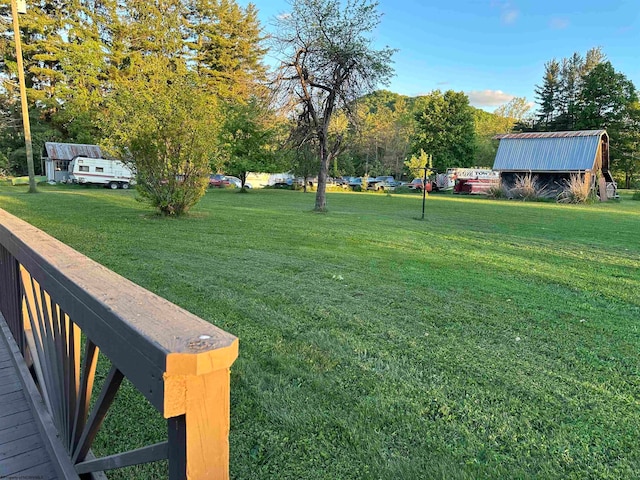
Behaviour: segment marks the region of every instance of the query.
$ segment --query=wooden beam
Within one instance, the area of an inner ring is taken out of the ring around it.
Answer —
[[[229,478],[229,468],[230,390],[230,368],[238,354],[238,340],[226,348],[199,354],[172,354],[168,356],[165,377],[165,402],[164,415],[168,418],[184,414],[186,423],[186,471],[187,479],[192,480],[210,479],[225,480]],[[204,338],[200,341],[206,345],[208,339]]]
[[[0,242],[31,275],[34,280],[50,295],[61,308],[155,407],[162,412],[164,405],[164,374],[168,355],[175,353],[196,354],[230,347],[238,339],[228,333],[109,270],[29,224],[0,209]],[[208,337],[204,344],[200,337]]]

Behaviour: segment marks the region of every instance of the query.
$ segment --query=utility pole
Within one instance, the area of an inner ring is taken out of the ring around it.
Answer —
[[[20,1],[20,9],[18,9],[18,0],[11,0],[12,20],[13,24],[19,82],[24,132],[28,174],[29,178],[29,193],[37,193],[34,168],[32,142],[30,127],[29,115],[26,92],[26,88],[20,33],[18,19],[18,13],[26,13],[26,4],[24,0]]]

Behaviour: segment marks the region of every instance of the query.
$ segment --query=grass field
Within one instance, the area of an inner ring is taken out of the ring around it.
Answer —
[[[312,214],[313,194],[284,191],[254,191],[241,196],[232,191],[210,191],[186,219],[159,219],[134,199],[134,192],[44,186],[40,195],[26,195],[21,187],[0,187],[0,205],[101,263],[241,338],[240,356],[232,368],[231,473],[234,479],[432,479],[481,478],[602,479],[639,478],[640,466],[640,203],[629,200],[582,206],[498,201],[434,194],[427,199],[427,221],[420,221],[420,200],[417,196],[337,193],[328,195],[329,214]],[[118,399],[120,408],[133,414],[134,420],[114,412],[109,417],[96,449],[102,451],[157,441],[163,434],[163,423],[128,389]],[[161,470],[126,469],[118,478],[148,478],[161,475]]]

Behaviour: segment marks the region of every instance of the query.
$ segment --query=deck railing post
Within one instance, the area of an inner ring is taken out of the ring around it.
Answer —
[[[179,416],[168,419],[168,452],[169,474],[169,480],[186,480],[186,423],[184,414]]]
[[[229,480],[230,385],[230,368],[238,353],[238,340],[229,346],[212,351],[195,354],[170,354],[167,359],[167,370],[164,377],[165,388],[164,417],[169,418],[184,414],[186,431],[186,477],[190,480]],[[169,448],[170,456],[172,447],[170,443]]]
[[[16,259],[4,246],[0,245],[0,311],[3,315],[16,342],[22,354],[24,354],[25,348],[24,334],[21,308],[22,310],[20,276],[19,272],[20,266]]]
[[[51,442],[66,450],[68,467],[82,474],[169,459],[169,480],[200,479],[225,480],[229,478],[230,368],[238,355],[238,339],[230,334],[110,271],[30,225],[0,209],[0,307],[27,362],[32,364],[39,389],[57,431]],[[93,441],[124,377],[128,380],[168,422],[168,441],[96,458],[89,456]],[[111,371],[92,407],[93,380],[99,351],[111,364]],[[81,335],[85,340],[84,356],[81,356]]]

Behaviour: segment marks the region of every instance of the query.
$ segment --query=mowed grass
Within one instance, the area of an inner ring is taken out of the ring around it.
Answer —
[[[583,206],[497,201],[437,194],[427,198],[426,221],[420,221],[421,198],[412,195],[328,194],[329,214],[312,213],[314,195],[285,191],[255,191],[242,195],[229,191],[210,191],[186,219],[160,219],[134,199],[134,192],[45,187],[38,196],[0,187],[0,205],[101,263],[239,337],[240,353],[231,374],[231,476],[236,479],[278,479],[639,478],[640,466],[640,202],[626,201]],[[111,413],[95,448],[100,453],[162,440],[165,424],[128,388],[119,394],[119,410]],[[127,469],[116,478],[148,478],[162,475],[162,470]]]

